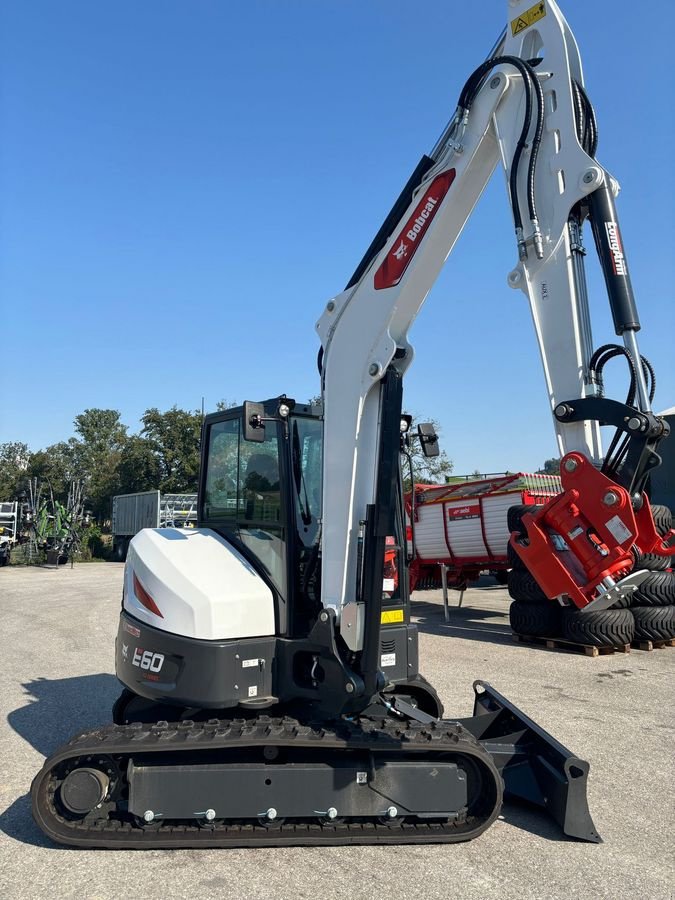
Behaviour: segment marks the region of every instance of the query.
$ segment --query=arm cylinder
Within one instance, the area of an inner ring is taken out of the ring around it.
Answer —
[[[637,331],[641,328],[637,311],[613,197],[606,176],[603,185],[588,196],[591,225],[607,288],[616,334],[623,335],[626,330]]]

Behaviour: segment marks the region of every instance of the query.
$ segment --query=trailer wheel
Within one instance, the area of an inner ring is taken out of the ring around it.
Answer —
[[[535,504],[521,505],[510,506],[507,512],[507,526],[510,533],[517,532],[520,534],[526,534],[522,523],[522,519],[525,514],[535,511],[538,507]]]
[[[618,646],[629,644],[633,641],[635,632],[635,623],[632,611],[628,609],[610,609],[586,612],[576,609],[567,609],[563,611],[562,622],[563,637],[571,642],[595,646]]]
[[[560,607],[554,602],[547,600],[547,604],[533,605],[516,601],[511,604],[509,610],[509,618],[512,630],[518,634],[542,637],[553,637],[560,633]]]
[[[650,640],[654,641],[669,640],[675,638],[675,606],[648,607],[638,607],[633,609],[635,625],[635,640]]]
[[[540,587],[528,570],[512,568],[508,574],[508,590],[511,597],[515,600],[528,605],[543,605],[552,603]]]
[[[675,605],[675,572],[663,572],[659,571],[650,573],[633,594],[632,601],[634,607],[659,607]]]
[[[126,558],[128,547],[128,540],[123,537],[115,539],[113,547],[113,556],[115,561],[124,562]]]

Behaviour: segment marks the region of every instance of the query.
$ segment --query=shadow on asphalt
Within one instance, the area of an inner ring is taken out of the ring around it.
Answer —
[[[494,611],[464,607],[450,606],[449,621],[445,622],[442,604],[413,600],[411,604],[411,615],[419,630],[426,633],[456,637],[471,640],[517,646],[513,642],[511,625],[489,621],[499,614]]]
[[[120,683],[112,674],[100,674],[60,679],[39,678],[22,685],[26,693],[27,704],[9,713],[7,720],[10,726],[37,751],[46,756],[50,754],[75,734],[103,724],[110,724],[112,704],[121,691]]]
[[[56,845],[42,833],[33,820],[31,813],[30,794],[20,797],[0,815],[0,830],[9,837],[26,844],[39,847],[54,848]],[[63,846],[61,849],[70,849]]]
[[[92,675],[61,679],[38,678],[22,685],[26,693],[27,704],[9,713],[7,720],[12,729],[44,756],[48,756],[75,734],[111,722],[111,706],[121,690],[120,684],[113,675],[101,673]],[[0,829],[10,837],[32,846],[49,847],[56,846],[36,827],[31,815],[30,795],[26,794],[19,798],[0,815]]]
[[[557,843],[566,842],[579,842],[574,838],[568,837],[562,832],[561,828],[540,809],[527,803],[514,800],[505,800],[502,810],[502,817],[506,823],[518,829],[530,833],[539,838]]]

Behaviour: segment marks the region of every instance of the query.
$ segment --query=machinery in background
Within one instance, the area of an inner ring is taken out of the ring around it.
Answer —
[[[512,566],[507,550],[511,531],[508,525],[508,509],[515,504],[541,505],[561,492],[560,477],[553,475],[510,473],[485,478],[473,479],[441,485],[415,484],[414,491],[407,492],[405,497],[408,528],[408,553],[411,591],[418,589],[438,588],[442,586],[440,565],[446,565],[447,586],[462,590],[483,571],[489,570],[501,584],[505,584],[507,572]]]
[[[134,535],[145,528],[164,528],[168,527],[185,528],[195,527],[197,520],[197,493],[162,493],[158,490],[115,495],[112,502],[112,528],[113,542],[112,546],[113,558],[118,561],[125,561],[129,544]]]
[[[50,484],[35,477],[30,479],[14,504],[15,516],[14,545],[20,547],[22,564],[56,566],[74,560],[81,551],[82,539],[92,522],[91,512],[86,508],[85,483],[81,478],[69,482],[65,504],[56,499]]]
[[[18,501],[0,502],[0,567],[7,565],[10,559],[10,555],[13,547],[17,543],[18,525]]]

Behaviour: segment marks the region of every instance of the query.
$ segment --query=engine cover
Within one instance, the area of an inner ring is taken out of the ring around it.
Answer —
[[[204,640],[225,640],[275,635],[274,599],[272,591],[249,562],[219,535],[210,529],[164,529],[143,529],[132,540],[128,550],[124,580],[123,608],[136,619],[157,629],[186,637]]]

